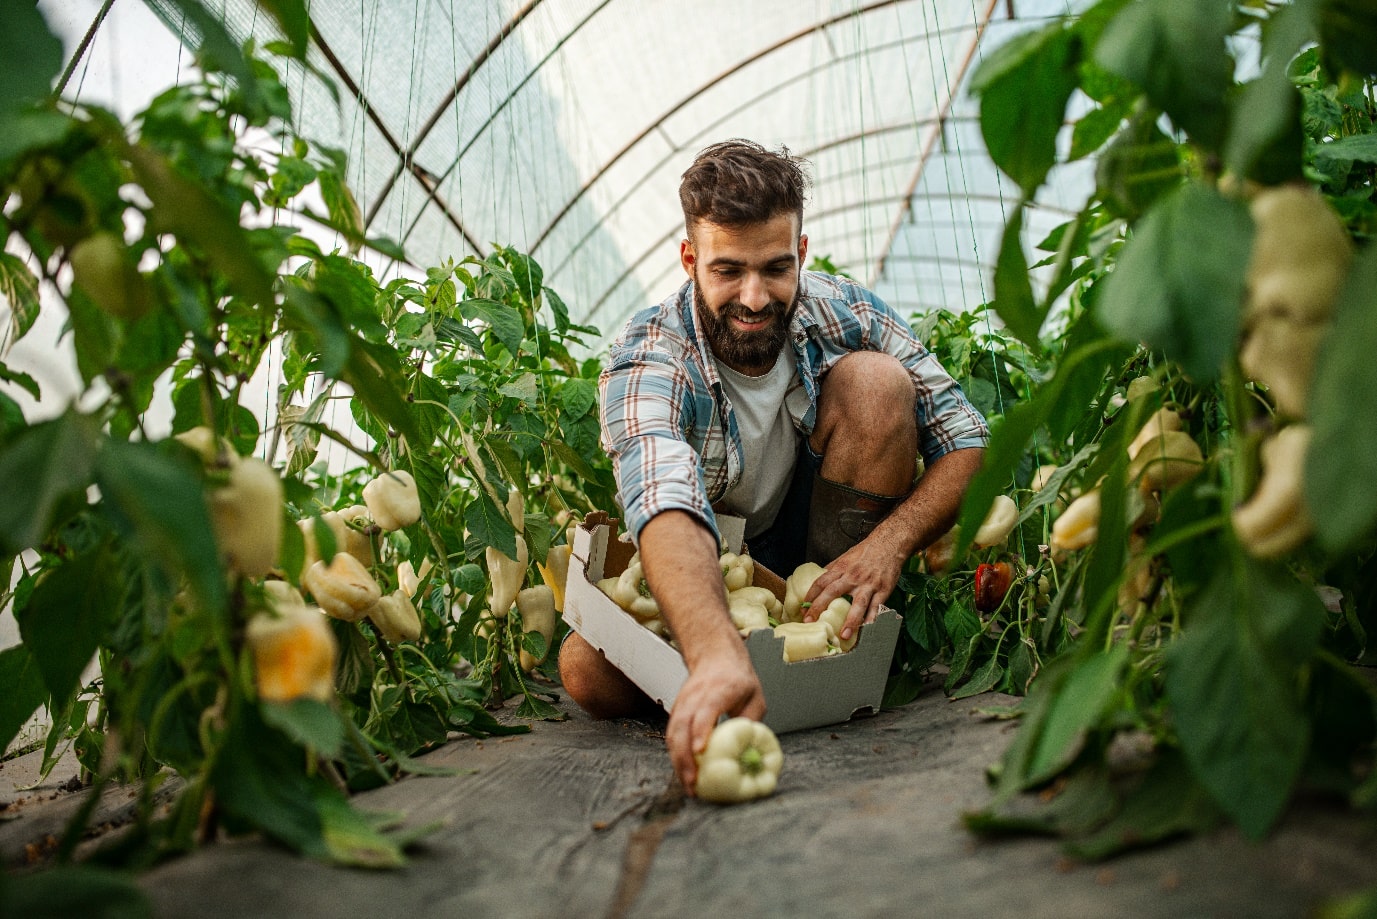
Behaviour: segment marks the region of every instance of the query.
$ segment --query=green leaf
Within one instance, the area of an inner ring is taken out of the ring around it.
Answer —
[[[1056,139],[1063,122],[1067,101],[1078,84],[1078,68],[1081,52],[1080,37],[1073,31],[1058,23],[1013,40],[995,50],[973,75],[972,90],[981,96],[980,112],[981,128],[989,153],[996,164],[1019,184],[1025,196],[1030,199],[1056,160]]]
[[[200,477],[183,457],[166,455],[152,444],[108,441],[96,461],[96,479],[109,512],[147,566],[162,571],[169,585],[175,585],[185,578],[198,602],[209,611],[223,610],[227,598],[223,576]]]
[[[111,870],[83,865],[61,865],[42,870],[0,878],[0,914],[7,916],[43,917],[47,919],[153,919],[152,905],[132,876]]]
[[[1155,107],[1167,113],[1172,121],[1206,149],[1219,150],[1226,123],[1224,101],[1232,86],[1234,66],[1225,40],[1233,28],[1233,0],[1143,0],[1129,6],[1109,23],[1095,47],[1094,58],[1097,64],[1143,88]]]
[[[1314,148],[1316,158],[1320,160],[1348,160],[1377,165],[1377,134],[1355,134],[1336,139],[1328,143],[1318,145]]]
[[[1113,105],[1098,107],[1088,112],[1077,121],[1073,129],[1071,148],[1067,160],[1073,161],[1086,157],[1097,150],[1117,132],[1131,111],[1131,105],[1126,102]]]
[[[516,290],[527,303],[534,303],[541,293],[544,279],[543,268],[530,256],[508,246],[502,251],[510,268]]]
[[[302,746],[312,749],[317,755],[329,759],[339,758],[346,733],[339,714],[329,705],[313,699],[302,698],[287,703],[265,702],[261,706],[262,717],[266,724],[279,730]]]
[[[362,214],[354,196],[340,174],[328,169],[320,172],[318,181],[322,197],[326,205],[329,217],[328,224],[343,234],[348,242],[351,252],[357,252],[364,240],[364,227]]]
[[[559,404],[570,419],[575,420],[581,418],[597,405],[597,385],[595,381],[578,378],[569,378],[561,386],[559,392]]]
[[[1337,302],[1333,328],[1323,342],[1317,360],[1309,407],[1314,436],[1306,457],[1305,498],[1315,522],[1318,541],[1335,555],[1355,548],[1377,528],[1377,476],[1377,411],[1355,410],[1355,406],[1372,405],[1367,399],[1377,398],[1377,363],[1371,358],[1377,351],[1377,250],[1370,247],[1357,257]]]
[[[991,656],[976,672],[972,674],[968,682],[950,696],[953,701],[963,699],[992,690],[1004,676],[1004,667],[1000,664],[997,656]]]
[[[1284,5],[1268,20],[1263,38],[1264,65],[1261,75],[1244,86],[1231,105],[1229,131],[1224,153],[1228,169],[1237,176],[1255,176],[1254,166],[1271,147],[1275,152],[1267,159],[1274,161],[1284,156],[1288,162],[1282,170],[1271,170],[1261,178],[1272,184],[1300,176],[1303,141],[1300,124],[1300,96],[1288,73],[1288,65],[1302,46],[1314,38],[1314,30],[1308,2]]]
[[[462,316],[469,320],[480,320],[489,326],[493,334],[514,359],[520,352],[520,346],[525,334],[525,325],[519,310],[495,300],[479,298],[461,301],[458,305]]]
[[[517,717],[535,720],[562,721],[568,717],[555,706],[550,703],[531,694],[527,694],[523,698],[516,712]]]
[[[478,564],[467,563],[454,570],[452,578],[455,589],[459,592],[472,596],[476,596],[486,588],[487,580],[482,568]]]
[[[995,300],[994,305],[995,310],[1011,332],[1036,352],[1040,348],[1038,333],[1047,314],[1038,308],[1033,295],[1026,257],[1020,239],[1025,208],[1021,202],[1006,223],[994,275]]]
[[[25,420],[22,409],[14,399],[0,391],[0,444],[8,440],[26,426]]]
[[[51,95],[54,81],[63,66],[63,49],[61,41],[50,31],[44,18],[33,2],[6,3],[5,28],[0,30],[0,59],[5,63],[0,69],[0,113],[7,113],[47,99]]]
[[[1079,755],[1091,730],[1097,727],[1108,712],[1119,691],[1120,676],[1128,659],[1126,646],[1116,644],[1109,651],[1078,655],[1071,670],[1059,685],[1051,687],[1052,696],[1046,716],[1037,727],[1036,739],[1026,766],[1026,781],[1029,786],[1040,784],[1058,775]]]
[[[516,378],[501,385],[498,389],[499,393],[527,404],[536,404],[539,398],[538,383],[535,373],[525,372]]]
[[[0,502],[0,545],[7,554],[39,545],[53,524],[53,515],[60,501],[66,496],[83,491],[90,482],[95,459],[98,434],[93,418],[69,412],[56,419],[31,426],[0,449],[0,481],[23,486],[9,488],[4,500]]]
[[[177,172],[170,162],[159,153],[145,146],[131,145],[126,151],[135,174],[153,204],[149,212],[150,224],[154,230],[175,235],[184,242],[190,242],[203,252],[214,267],[225,275],[234,291],[251,303],[267,306],[273,305],[273,274],[258,260],[257,251],[246,231],[240,226],[237,213],[227,208],[204,189]],[[175,0],[186,7],[200,7],[194,0]]]
[[[1168,749],[1161,754],[1137,787],[1129,792],[1122,810],[1092,833],[1068,843],[1067,852],[1077,858],[1100,860],[1128,849],[1152,845],[1183,834],[1203,833],[1219,823],[1220,813],[1201,786],[1190,774],[1179,751]]]
[[[1346,68],[1356,73],[1370,76],[1377,75],[1377,23],[1374,23],[1372,5],[1368,0],[1325,0],[1320,7],[1321,41],[1328,64],[1335,70]]]
[[[310,21],[305,0],[262,0],[262,4],[276,19],[288,41],[295,57],[305,60],[306,50],[310,37]]]
[[[25,644],[20,645],[0,651],[0,686],[5,688],[0,694],[0,750],[6,749],[26,722],[48,697],[48,692],[37,663],[30,648]]]
[[[1308,751],[1310,728],[1301,700],[1296,668],[1316,648],[1326,617],[1318,597],[1283,569],[1250,561],[1239,555],[1232,565],[1221,566],[1210,583],[1187,602],[1183,635],[1166,651],[1165,688],[1177,734],[1194,774],[1246,835],[1257,839],[1277,820],[1291,795]]]
[[[1127,342],[1143,342],[1179,362],[1186,373],[1201,382],[1216,378],[1225,360],[1234,353],[1238,336],[1245,274],[1252,242],[1252,223],[1243,204],[1225,198],[1201,184],[1191,182],[1158,203],[1137,228],[1108,279],[1097,313],[1101,324]]]
[[[557,332],[563,334],[570,329],[570,315],[566,304],[552,288],[546,287],[543,291],[543,298],[550,308],[555,319]]]
[[[497,507],[485,490],[480,490],[475,499],[470,501],[464,512],[464,523],[471,536],[486,545],[494,547],[510,558],[517,558],[516,540],[516,531],[502,510]]]
[[[407,439],[413,449],[423,449],[430,445],[422,436],[413,413],[401,394],[408,390],[399,364],[396,352],[388,346],[355,338],[341,378],[353,388],[356,396],[379,418]]]
[[[37,584],[25,605],[15,611],[22,639],[31,652],[49,692],[57,699],[64,700],[74,691],[84,670],[101,644],[106,641],[120,612],[123,590],[119,569],[109,544],[103,542],[53,570]]]
[[[1177,144],[1160,129],[1156,111],[1138,112],[1113,141],[1099,155],[1096,162],[1097,193],[1110,213],[1134,222],[1157,201],[1180,185],[1183,175],[1180,150]]]
[[[0,251],[0,297],[7,303],[10,310],[10,343],[16,342],[29,331],[38,317],[40,309],[38,280],[22,259],[8,252]]]

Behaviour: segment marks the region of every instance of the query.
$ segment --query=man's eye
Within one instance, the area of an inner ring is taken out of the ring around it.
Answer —
[[[729,279],[737,277],[740,272],[736,269],[719,268],[715,270],[715,275],[720,278]]]
[[[781,276],[787,274],[792,268],[792,264],[784,264],[772,265],[767,270],[769,274],[776,276]]]

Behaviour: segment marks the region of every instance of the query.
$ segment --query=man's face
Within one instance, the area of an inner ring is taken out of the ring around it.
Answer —
[[[769,371],[786,343],[789,322],[797,306],[800,269],[806,256],[807,238],[800,235],[797,215],[786,212],[761,223],[737,227],[725,227],[702,221],[695,225],[692,240],[681,243],[681,262],[695,282],[695,307],[713,353],[729,367],[752,376]]]

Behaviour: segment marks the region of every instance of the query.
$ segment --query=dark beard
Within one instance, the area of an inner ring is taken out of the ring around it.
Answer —
[[[716,314],[711,311],[695,278],[694,289],[695,308],[711,350],[719,360],[736,369],[769,369],[782,351],[788,337],[789,324],[798,304],[799,290],[795,294],[791,303],[787,305],[781,301],[771,301],[760,313],[754,313],[739,302],[731,301],[721,306]],[[771,320],[762,330],[741,333],[729,322],[733,317],[748,318],[763,314]]]

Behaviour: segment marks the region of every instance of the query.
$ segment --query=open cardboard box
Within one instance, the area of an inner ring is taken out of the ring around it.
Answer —
[[[901,623],[900,615],[886,606],[873,622],[863,625],[856,644],[849,653],[790,663],[783,659],[784,642],[769,630],[756,630],[744,640],[764,690],[768,710],[763,721],[777,733],[843,722],[861,712],[878,712]],[[688,674],[682,655],[663,639],[643,627],[596,586],[599,580],[621,574],[635,550],[632,544],[615,539],[608,515],[597,511],[576,530],[563,613],[568,624],[668,712]],[[745,524],[741,518],[718,516],[719,527],[731,550],[740,552]],[[783,598],[785,587],[782,577],[756,564],[754,582]]]

